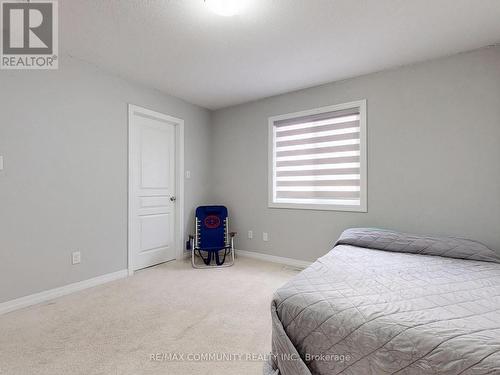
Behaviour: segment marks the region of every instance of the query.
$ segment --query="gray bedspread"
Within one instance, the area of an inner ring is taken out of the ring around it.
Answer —
[[[343,233],[333,250],[296,276],[276,292],[272,305],[273,328],[272,357],[265,373],[287,375],[335,374],[500,374],[500,260],[495,253],[483,245],[473,241],[449,238],[422,237],[374,229],[351,229]]]

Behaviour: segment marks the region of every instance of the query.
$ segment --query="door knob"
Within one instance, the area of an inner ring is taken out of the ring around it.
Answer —
[[[170,199],[171,202],[175,202],[176,201],[176,197],[175,196],[171,196]]]

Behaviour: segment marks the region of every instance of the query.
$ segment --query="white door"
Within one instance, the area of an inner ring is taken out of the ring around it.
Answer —
[[[175,259],[175,199],[176,194],[175,167],[175,124],[165,119],[169,116],[154,116],[155,112],[146,110],[142,111],[139,107],[131,106],[129,113],[129,135],[130,139],[129,162],[129,232],[129,259],[130,263],[129,268],[136,270]]]

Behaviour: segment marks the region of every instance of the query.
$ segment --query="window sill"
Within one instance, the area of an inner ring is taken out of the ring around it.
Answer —
[[[336,205],[314,204],[292,203],[284,203],[268,202],[268,208],[277,209],[294,209],[305,210],[328,211],[355,212],[367,213],[367,209],[366,204],[361,206],[357,205],[356,206],[342,205]]]

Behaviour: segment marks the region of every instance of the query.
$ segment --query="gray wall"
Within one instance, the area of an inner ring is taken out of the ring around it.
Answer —
[[[192,170],[192,180],[186,180],[186,225],[191,222],[193,207],[207,201],[209,141],[210,137],[210,112],[170,96],[136,85],[104,72],[89,64],[66,57],[60,63],[60,71],[0,71],[0,154],[5,156],[5,168],[0,174],[0,302],[127,268],[127,103],[141,105],[185,120],[186,169]],[[82,264],[71,266],[71,251],[77,249],[82,251]]]
[[[455,56],[282,95],[217,111],[213,115],[213,196],[213,201],[227,203],[233,216],[233,228],[240,232],[236,248],[311,261],[327,252],[343,229],[355,226],[381,227],[417,233],[462,236],[482,241],[496,250],[500,251],[500,47],[493,47]],[[357,213],[267,208],[267,120],[269,116],[355,100],[367,98],[368,108],[368,213]],[[262,231],[270,232],[270,242],[262,242]],[[245,233],[254,229],[254,240],[248,240]]]
[[[126,81],[86,63],[67,57],[61,61],[59,71],[0,71],[0,154],[5,156],[5,170],[0,173],[0,302],[127,268],[127,102],[140,105],[185,119],[186,169],[192,170],[192,180],[186,180],[186,232],[191,228],[194,207],[208,201],[227,204],[231,210],[233,227],[240,232],[236,248],[310,261],[326,253],[343,229],[353,226],[374,226],[414,232],[464,236],[482,241],[500,251],[500,46],[278,96],[212,113],[183,101]],[[267,208],[267,120],[269,116],[355,100],[368,99],[368,213],[355,213]],[[75,250],[82,250],[82,265],[70,265],[70,253]],[[270,232],[270,242],[262,242],[262,231]],[[246,231],[254,230],[254,240],[246,240]]]

